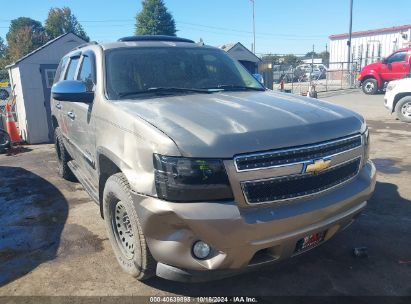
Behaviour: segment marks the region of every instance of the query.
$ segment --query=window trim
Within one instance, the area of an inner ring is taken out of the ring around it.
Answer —
[[[84,58],[86,57],[90,59],[91,67],[92,79],[94,86],[94,91],[97,84],[96,73],[96,63],[95,56],[94,52],[88,50],[84,52],[81,55],[76,74],[75,80],[79,80],[80,75],[82,67],[83,67]]]
[[[69,61],[65,70],[65,71],[64,75],[63,80],[68,80],[67,77],[68,72],[72,61],[76,59],[78,59],[79,60],[77,64],[76,69],[74,73],[73,80],[77,79],[77,77],[79,70],[79,64],[81,61],[81,56],[78,54],[77,54],[69,57]]]
[[[46,85],[47,88],[51,88],[53,86],[55,77],[57,72],[57,69],[50,68],[46,68],[45,70],[44,68],[44,73]],[[49,71],[54,71],[54,76],[51,83],[48,81],[50,80],[48,76],[48,72],[51,72]]]

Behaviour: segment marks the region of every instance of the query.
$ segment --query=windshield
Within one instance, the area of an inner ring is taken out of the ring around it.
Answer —
[[[177,92],[182,92],[182,89],[189,89],[189,93],[201,92],[200,90],[214,89],[231,90],[242,88],[258,89],[263,90],[262,86],[240,63],[233,59],[221,50],[209,48],[195,48],[163,47],[153,48],[123,48],[108,50],[106,54],[106,86],[109,99],[119,99],[125,96],[139,97],[139,92],[154,92],[158,88],[178,88]]]

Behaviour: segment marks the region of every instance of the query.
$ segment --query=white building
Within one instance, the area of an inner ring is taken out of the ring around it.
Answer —
[[[356,62],[360,67],[379,60],[389,55],[393,52],[400,48],[411,46],[411,25],[402,25],[404,26],[399,26],[356,32],[352,33],[351,53],[353,62]],[[336,63],[347,62],[348,58],[348,48],[347,44],[348,40],[348,34],[337,34],[329,36],[330,54],[330,66],[337,66]]]
[[[52,131],[50,109],[50,92],[56,70],[60,60],[67,53],[74,48],[87,42],[73,33],[67,33],[56,38],[48,42],[44,45],[19,59],[14,63],[6,67],[8,69],[11,87],[14,88],[14,93],[16,96],[16,111],[19,129],[23,139],[30,144],[48,142],[52,140]]]

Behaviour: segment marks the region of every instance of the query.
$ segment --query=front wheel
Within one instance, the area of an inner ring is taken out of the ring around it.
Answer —
[[[103,199],[103,211],[106,229],[115,255],[119,263],[123,270],[139,280],[145,280],[151,277],[155,274],[156,262],[151,255],[144,236],[137,213],[133,204],[132,198],[130,194],[130,188],[126,177],[121,173],[117,173],[108,178],[104,188]]]
[[[411,123],[411,96],[406,96],[399,100],[397,104],[396,105],[395,110],[399,119],[404,122]]]
[[[10,137],[7,132],[4,131],[0,129],[0,153],[2,153],[7,150],[10,149],[11,149],[11,141]]]
[[[369,95],[373,95],[377,93],[378,89],[378,84],[376,79],[370,78],[368,79],[366,79],[362,84],[362,90],[365,94]]]

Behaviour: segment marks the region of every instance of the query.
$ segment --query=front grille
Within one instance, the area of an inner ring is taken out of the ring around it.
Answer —
[[[306,146],[289,149],[258,153],[254,154],[242,155],[235,157],[235,164],[238,172],[244,171],[261,169],[284,165],[286,165],[308,161],[309,160],[318,159],[348,151],[361,146],[362,143],[360,134],[352,137]]]
[[[246,200],[249,204],[256,204],[290,199],[317,193],[326,190],[343,183],[351,179],[358,173],[361,160],[362,159],[358,158],[336,166],[317,174],[310,174],[296,175],[278,178],[243,182],[242,185],[243,190]]]

